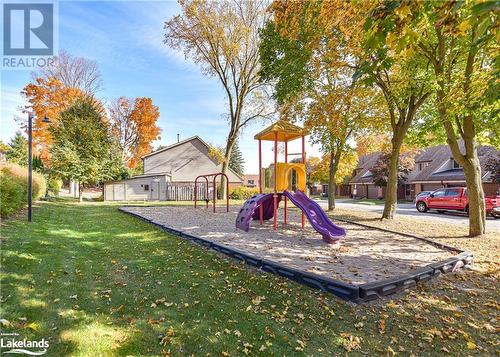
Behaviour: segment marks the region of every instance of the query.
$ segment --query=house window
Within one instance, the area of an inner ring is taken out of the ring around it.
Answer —
[[[418,165],[418,171],[421,171],[428,166],[429,166],[430,162],[419,162]]]
[[[144,185],[144,189],[145,191],[149,191],[149,185]]]
[[[248,184],[254,184],[254,180],[248,180]]]
[[[453,159],[452,160],[452,167],[453,169],[457,169],[461,168],[459,164]]]

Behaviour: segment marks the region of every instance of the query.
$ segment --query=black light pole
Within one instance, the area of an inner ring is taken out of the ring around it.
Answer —
[[[28,116],[28,221],[32,223],[32,131],[33,113],[29,111]],[[49,117],[44,117],[43,122],[46,123],[50,123]]]
[[[28,221],[31,222],[32,220],[32,125],[33,115],[30,111],[28,114]]]

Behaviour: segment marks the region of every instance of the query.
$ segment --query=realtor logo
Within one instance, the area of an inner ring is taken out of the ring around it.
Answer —
[[[3,56],[50,56],[54,55],[54,5],[51,3],[3,3]]]
[[[46,354],[48,350],[49,346],[49,342],[44,338],[40,340],[29,340],[25,338],[21,339],[18,333],[1,333],[0,336],[0,355],[19,355],[38,356],[42,356]]]

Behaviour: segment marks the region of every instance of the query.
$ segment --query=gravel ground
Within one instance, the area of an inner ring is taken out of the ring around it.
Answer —
[[[304,230],[300,226],[300,212],[294,208],[289,210],[289,224],[283,225],[280,209],[278,216],[280,224],[277,231],[273,231],[272,220],[265,222],[261,227],[257,221],[252,222],[249,233],[235,229],[235,221],[239,207],[232,206],[229,213],[222,212],[223,208],[217,208],[221,211],[213,214],[212,209],[175,206],[164,206],[162,207],[122,207],[127,211],[135,213],[161,224],[265,258],[270,260],[277,261],[288,266],[350,283],[359,284],[381,280],[403,274],[431,263],[451,257],[454,253],[439,249],[420,240],[342,222],[334,222],[347,229],[347,236],[337,244],[326,244],[318,233],[307,224]]]

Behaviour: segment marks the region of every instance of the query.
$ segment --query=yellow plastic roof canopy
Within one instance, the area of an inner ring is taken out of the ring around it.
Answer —
[[[283,120],[279,120],[263,130],[254,136],[254,139],[258,140],[262,140],[275,141],[275,135],[277,132],[277,141],[281,142],[290,141],[301,137],[307,135],[307,131],[305,129],[295,125]]]

